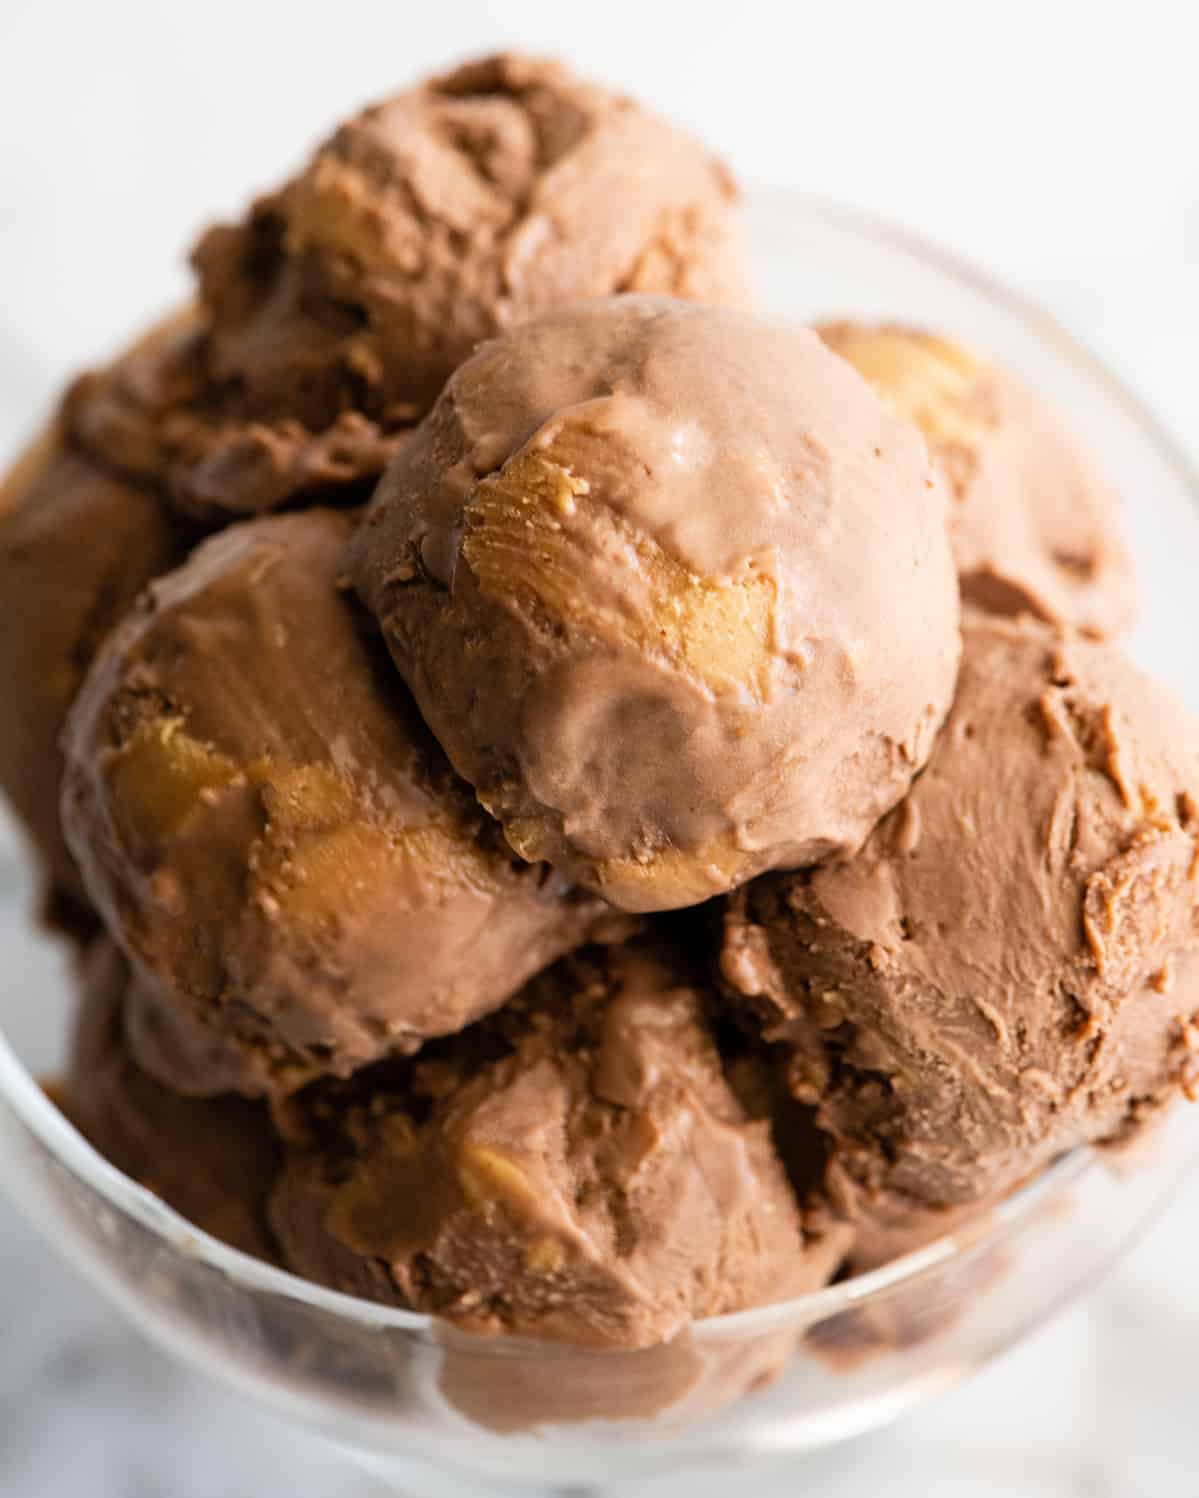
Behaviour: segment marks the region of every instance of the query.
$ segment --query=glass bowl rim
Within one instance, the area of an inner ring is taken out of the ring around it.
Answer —
[[[25,1067],[0,1028],[0,1099],[57,1163],[177,1253],[225,1276],[248,1294],[264,1293],[294,1301],[374,1333],[390,1330],[434,1338],[461,1330],[441,1317],[390,1307],[327,1288],[239,1251],[203,1232],[106,1161],[75,1129]],[[877,242],[930,268],[992,302],[1023,323],[1118,402],[1199,505],[1199,472],[1178,440],[1134,392],[1035,300],[1016,292],[968,260],[883,217],[834,200],[782,188],[752,187],[745,195],[749,213],[796,214]],[[808,1326],[886,1298],[963,1258],[1009,1237],[1034,1218],[1045,1201],[1099,1167],[1102,1148],[1082,1147],[1059,1157],[974,1222],[869,1272],[788,1300],[694,1320],[685,1330],[721,1342],[757,1335],[783,1325]],[[576,1351],[572,1344],[522,1337],[470,1336],[481,1354],[517,1356],[534,1346],[539,1357]]]

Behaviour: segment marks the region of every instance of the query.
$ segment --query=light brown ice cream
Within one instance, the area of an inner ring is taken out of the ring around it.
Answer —
[[[265,1106],[237,1097],[190,1099],[176,1095],[145,1073],[130,1056],[123,1029],[123,1004],[132,978],[127,964],[115,943],[100,937],[90,946],[83,964],[81,1002],[67,1078],[52,1091],[63,1111],[101,1154],[200,1229],[245,1252],[273,1262],[277,1258],[266,1215],[267,1200],[278,1163],[278,1151]]]
[[[371,480],[475,343],[555,303],[639,288],[720,303],[748,298],[731,179],[697,141],[633,102],[580,79],[558,64],[503,54],[474,62],[408,90],[345,121],[293,180],[255,204],[242,224],[211,229],[194,252],[202,308],[198,329],[171,347],[140,352],[78,386],[69,410],[76,433],[113,465],[161,479],[179,506],[209,522],[259,512],[299,498],[323,499]]]
[[[465,1327],[601,1345],[644,1346],[667,1340],[693,1318],[780,1299],[817,1286],[831,1275],[844,1242],[809,1241],[763,1120],[750,1120],[725,1077],[699,995],[672,964],[636,948],[570,959],[539,977],[498,1015],[400,1065],[390,1080],[379,1075],[303,1095],[291,1104],[303,1128],[273,1196],[272,1221],[289,1266],[321,1282],[372,1298],[440,1314]]]
[[[86,919],[82,883],[61,831],[59,808],[62,761],[58,739],[69,706],[102,639],[148,582],[182,557],[185,540],[156,495],[141,486],[111,477],[71,450],[53,425],[27,450],[0,485],[0,742],[0,783],[42,861],[50,916],[70,926]]]
[[[435,735],[524,858],[547,860],[629,911],[693,904],[771,867],[799,865],[854,850],[923,764],[951,696],[958,653],[957,592],[944,527],[944,500],[917,432],[888,412],[863,382],[809,331],[782,329],[750,315],[658,298],[625,296],[562,309],[485,346],[453,376],[435,410],[388,470],[349,552],[352,574]]]
[[[64,821],[94,902],[143,975],[138,1054],[181,1091],[280,1092],[326,1072],[341,1073],[467,1023],[501,1002],[535,970],[585,939],[610,913],[593,897],[576,897],[550,869],[520,864],[450,769],[413,710],[364,612],[336,584],[339,559],[353,520],[337,511],[315,510],[235,526],[201,545],[184,567],[158,581],[102,651],[77,702],[67,731]]]
[[[826,343],[855,366],[899,413],[918,424],[951,488],[950,531],[964,600],[999,615],[1026,612],[1049,622],[1067,623],[1097,636],[1119,635],[1131,625],[1137,594],[1132,562],[1124,540],[1118,497],[1049,404],[1000,367],[943,338],[900,327],[839,323],[818,329]]]
[[[791,1049],[790,1080],[795,1096],[812,1106],[832,1151],[826,1186],[844,1213],[862,1225],[856,1261],[873,1264],[963,1220],[953,1208],[992,1201],[1073,1145],[1126,1138],[1182,1089],[1192,1068],[1199,986],[1199,725],[1175,699],[1112,649],[1026,621],[969,619],[956,702],[926,770],[853,861],[803,874],[768,876],[736,894],[728,906],[722,967],[728,990],[756,1014],[767,1035]]]
[[[529,1434],[548,1428],[600,1421],[661,1421],[664,1429],[678,1430],[715,1417],[740,1398],[772,1384],[795,1354],[799,1335],[794,1327],[726,1338],[706,1337],[687,1328],[668,1341],[628,1349],[505,1338],[498,1344],[444,1324],[438,1330],[443,1359],[438,1388],[441,1395],[461,1416],[500,1435]]]

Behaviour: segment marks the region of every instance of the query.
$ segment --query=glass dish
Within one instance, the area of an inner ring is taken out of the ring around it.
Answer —
[[[237,1254],[194,1229],[99,1158],[52,1106],[32,1078],[56,1065],[69,1006],[58,959],[22,921],[28,877],[0,867],[0,930],[7,957],[0,998],[0,1180],[58,1248],[155,1340],[250,1398],[325,1434],[401,1492],[476,1498],[486,1493],[654,1491],[658,1480],[685,1474],[689,1498],[743,1480],[753,1459],[785,1461],[876,1427],[957,1382],[1055,1312],[1125,1250],[1174,1191],[1197,1152],[1195,1122],[1182,1108],[1138,1152],[1140,1159],[1082,1150],[1060,1160],[990,1217],[876,1272],[789,1303],[700,1322],[667,1347],[635,1352],[594,1352],[547,1344],[473,1337],[428,1317],[389,1310],[324,1290]],[[1125,494],[1143,582],[1144,616],[1131,648],[1199,708],[1199,632],[1188,626],[1199,562],[1199,481],[1147,411],[1046,315],[917,240],[841,208],[786,194],[757,194],[746,206],[763,301],[776,313],[799,320],[849,315],[929,325],[993,353],[1063,407]]]

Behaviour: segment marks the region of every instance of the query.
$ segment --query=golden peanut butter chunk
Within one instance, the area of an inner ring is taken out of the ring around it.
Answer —
[[[1026,613],[1046,621],[1070,624],[1096,636],[1118,636],[1130,628],[1136,609],[1135,576],[1123,531],[1118,497],[1051,406],[1008,372],[948,339],[904,327],[838,323],[817,329],[828,346],[848,361],[899,414],[920,428],[953,496],[949,514],[950,532],[964,600],[998,614]]]

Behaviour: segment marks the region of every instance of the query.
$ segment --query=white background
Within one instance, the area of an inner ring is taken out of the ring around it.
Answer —
[[[11,450],[69,370],[112,349],[143,319],[170,305],[186,287],[182,251],[209,216],[235,214],[248,195],[292,167],[339,115],[433,67],[504,42],[568,54],[580,68],[624,86],[702,133],[746,181],[792,185],[878,211],[962,251],[1048,304],[1148,399],[1192,451],[1199,450],[1199,112],[1194,51],[1182,4],[797,3],[452,3],[214,0],[185,6],[166,0],[0,0],[0,449]],[[1130,1498],[1199,1495],[1199,1191],[1195,1191],[1099,1294],[972,1384],[898,1429],[768,1491],[961,1498]],[[361,1498],[374,1491],[319,1448],[211,1391],[140,1344],[0,1206],[0,1495],[21,1498]]]

